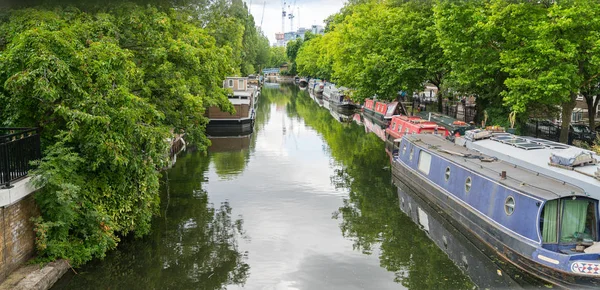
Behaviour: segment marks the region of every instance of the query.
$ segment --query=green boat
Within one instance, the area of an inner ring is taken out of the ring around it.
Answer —
[[[445,127],[450,133],[454,137],[458,132],[460,136],[465,135],[465,131],[475,129],[475,126],[469,124],[446,115],[436,112],[431,112],[423,111],[416,114],[423,119],[432,121],[436,123],[441,126]]]

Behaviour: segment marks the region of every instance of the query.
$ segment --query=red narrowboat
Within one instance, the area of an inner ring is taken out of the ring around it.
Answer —
[[[392,120],[389,126],[386,130],[387,139],[392,142],[396,139],[401,138],[406,134],[435,134],[447,137],[449,134],[446,128],[437,124],[434,122],[422,119],[417,116],[411,116],[411,117],[400,115],[392,116]]]
[[[392,116],[401,114],[400,107],[399,102],[391,102],[389,103],[385,102],[375,101],[371,99],[366,99],[363,108],[364,117],[371,118],[373,122],[383,127],[387,127],[389,124]]]

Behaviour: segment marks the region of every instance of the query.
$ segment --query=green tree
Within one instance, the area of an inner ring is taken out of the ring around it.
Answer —
[[[168,139],[174,132],[185,132],[201,149],[208,142],[203,133],[207,119],[203,116],[204,108],[213,104],[230,109],[225,90],[220,87],[222,78],[233,70],[229,60],[231,45],[217,46],[215,39],[182,12],[125,4],[100,12],[83,12],[75,8],[29,9],[11,11],[0,27],[1,48],[0,61],[0,103],[5,104],[0,111],[3,124],[11,127],[32,126],[39,127],[42,135],[44,156],[34,174],[34,180],[41,188],[36,197],[42,214],[36,221],[37,245],[40,256],[48,259],[67,258],[74,265],[79,265],[95,257],[103,257],[106,251],[115,247],[121,237],[133,232],[137,237],[148,233],[152,216],[156,213],[158,206],[159,169],[166,164],[168,157]]]
[[[269,54],[269,60],[267,63],[267,67],[274,68],[278,68],[283,64],[287,63],[288,60],[286,55],[286,51],[285,47],[270,47]]]

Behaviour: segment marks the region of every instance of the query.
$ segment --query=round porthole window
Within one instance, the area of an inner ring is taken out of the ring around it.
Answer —
[[[505,213],[510,216],[511,215],[513,214],[515,206],[515,201],[513,197],[511,196],[509,196],[505,201],[504,210],[505,208]]]
[[[465,184],[465,191],[468,192],[470,191],[472,184],[472,182],[471,177],[467,177]]]
[[[409,159],[412,161],[414,153],[414,148],[411,148],[410,153]]]
[[[450,168],[448,167],[446,167],[445,172],[445,180],[448,181],[450,176]]]

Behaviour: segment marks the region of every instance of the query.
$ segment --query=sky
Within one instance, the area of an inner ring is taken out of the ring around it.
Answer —
[[[294,10],[296,16],[294,19],[294,32],[299,27],[309,28],[314,24],[325,26],[323,20],[330,15],[338,12],[343,7],[345,0],[287,0],[286,11],[292,10],[288,6],[292,6],[295,1],[296,7]],[[261,19],[263,15],[263,3],[264,5],[264,19],[262,23],[262,29],[264,33],[268,38],[272,45],[275,41],[275,33],[281,32],[282,24],[282,0],[245,0],[250,8],[250,11],[254,17],[257,26],[261,26]],[[285,32],[290,31],[290,21],[286,16],[285,23]]]

